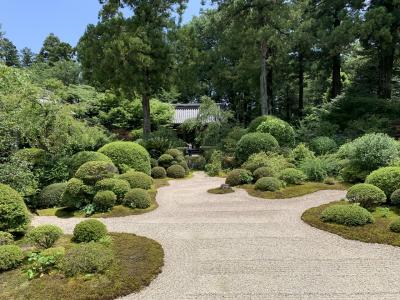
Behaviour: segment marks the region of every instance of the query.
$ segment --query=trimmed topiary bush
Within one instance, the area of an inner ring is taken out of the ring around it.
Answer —
[[[295,140],[295,133],[293,128],[286,122],[276,117],[272,116],[267,116],[263,122],[257,127],[257,132],[268,133],[272,135],[278,142],[281,147],[293,147]]]
[[[115,206],[117,199],[117,197],[114,192],[105,190],[107,191],[101,191],[97,192],[93,199],[93,203],[97,212],[105,212],[109,211]]]
[[[29,221],[29,213],[27,208],[21,195],[16,191],[7,185],[0,184],[0,231],[3,231],[11,233],[24,233],[28,227]]]
[[[273,152],[279,149],[279,145],[276,139],[270,134],[266,133],[257,132],[255,133],[250,133],[243,136],[239,141],[236,148],[235,152],[235,156],[239,163],[243,163],[253,154],[261,152],[266,152],[270,151]]]
[[[346,197],[350,202],[355,203],[359,203],[362,207],[369,208],[386,202],[386,196],[384,192],[379,188],[373,185],[369,184],[361,183],[362,184],[357,184],[351,187],[348,191]]]
[[[322,181],[328,176],[327,169],[326,165],[325,165],[324,161],[318,158],[313,158],[315,159],[307,159],[303,161],[300,165],[300,169],[302,170],[309,180],[321,182]]]
[[[99,152],[89,151],[82,151],[73,155],[70,159],[69,167],[70,169],[70,174],[75,174],[79,167],[85,163],[91,161],[97,161],[112,162],[112,160],[107,156]]]
[[[112,162],[98,161],[89,161],[80,166],[75,174],[75,177],[82,180],[86,184],[92,185],[96,183],[96,181],[101,180],[105,178],[110,178],[117,174],[118,174],[118,170]]]
[[[394,191],[393,192],[390,197],[390,200],[393,205],[400,205],[400,189],[398,189]]]
[[[288,169],[284,169],[279,175],[279,179],[287,183],[288,184],[293,184],[298,185],[303,183],[307,178],[307,176],[300,170],[292,168],[286,168]]]
[[[120,179],[126,180],[129,183],[131,188],[137,188],[146,189],[146,190],[150,189],[153,183],[153,179],[148,175],[144,173],[135,171],[129,171],[119,176],[119,180]]]
[[[259,167],[261,168],[257,168],[253,173],[254,179],[258,180],[259,179],[265,177],[273,177],[274,173],[272,172],[270,168],[266,167]]]
[[[42,189],[36,202],[36,207],[41,208],[50,208],[59,206],[62,204],[63,196],[67,186],[67,183],[55,183],[47,186]]]
[[[278,190],[282,188],[283,186],[282,181],[279,180],[279,179],[272,177],[263,177],[256,181],[255,188],[256,190],[267,191],[271,191],[273,192]]]
[[[248,133],[256,132],[258,127],[265,121],[268,119],[268,116],[265,115],[257,117],[250,122],[247,129]]]
[[[184,178],[186,175],[185,169],[182,166],[178,165],[172,165],[167,169],[167,173],[168,177],[177,179],[180,178]]]
[[[151,203],[151,198],[149,194],[146,190],[138,188],[134,188],[136,189],[131,189],[125,196],[124,201],[123,199],[123,204],[128,207],[135,208],[144,209],[150,207]]]
[[[65,206],[76,208],[80,208],[82,207],[86,204],[88,204],[88,200],[86,198],[84,194],[84,190],[85,186],[82,180],[76,178],[72,178],[67,182],[66,189],[63,195],[62,204]]]
[[[129,182],[123,179],[117,178],[107,178],[96,182],[96,186],[95,186],[98,191],[112,191],[117,197],[117,199],[123,199],[125,195],[129,190],[130,186]]]
[[[290,158],[293,163],[297,165],[298,165],[303,161],[307,159],[311,159],[315,158],[314,152],[311,151],[305,144],[301,143],[294,148],[290,154]]]
[[[362,207],[354,204],[352,205],[334,205],[330,206],[323,211],[321,215],[321,220],[325,222],[330,222],[344,225],[349,226],[358,226],[363,225],[374,222],[373,216],[369,211]]]
[[[310,149],[313,151],[318,155],[322,155],[334,152],[337,149],[337,145],[336,141],[329,137],[324,136],[320,136],[311,140],[310,145]]]
[[[389,227],[391,231],[398,233],[400,233],[400,218],[398,218],[392,222]]]
[[[181,159],[179,158],[183,157],[183,152],[178,149],[169,149],[165,152],[170,155],[176,160]]]
[[[400,167],[385,167],[374,171],[369,175],[367,177],[365,182],[376,186],[385,192],[387,196],[391,195],[396,189],[400,189]]]
[[[1,231],[0,232],[0,246],[13,244],[14,243],[14,239],[13,235],[7,232]]]
[[[164,154],[159,157],[158,162],[159,166],[161,166],[165,168],[167,168],[172,165],[173,161],[174,161],[174,157],[172,155],[166,154]]]
[[[234,169],[228,173],[225,183],[229,185],[230,186],[238,186],[238,185],[251,183],[253,179],[251,172],[247,170],[243,169]]]
[[[21,248],[15,245],[2,245],[4,246],[0,246],[0,272],[1,272],[13,269],[19,266],[22,262],[24,258],[24,256],[23,252]]]
[[[167,177],[167,173],[165,169],[166,168],[160,167],[154,167],[151,172],[152,177],[156,179],[160,179],[165,178]]]
[[[76,225],[73,232],[73,240],[78,243],[87,243],[93,241],[95,242],[106,236],[108,232],[106,226],[101,222],[97,220],[93,219],[89,219],[81,222]]]
[[[113,142],[106,145],[99,149],[98,152],[102,153],[111,158],[114,164],[119,168],[123,165],[125,165],[135,170],[135,171],[142,172],[146,174],[150,175],[151,168],[150,161],[150,156],[146,149],[142,146],[133,142],[129,142],[119,141],[117,142]]]
[[[185,170],[186,175],[188,175],[190,171],[190,170],[187,163],[185,162],[187,161],[181,161],[177,163],[178,165],[182,166]]]
[[[27,238],[38,247],[43,248],[48,248],[52,247],[57,240],[63,235],[63,233],[62,229],[57,226],[53,225],[41,225],[29,231],[27,235]]]

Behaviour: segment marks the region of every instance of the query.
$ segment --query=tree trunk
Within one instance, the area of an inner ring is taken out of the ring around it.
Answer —
[[[332,81],[331,94],[331,98],[334,98],[341,94],[342,89],[341,74],[340,76],[341,70],[341,59],[340,54],[336,54],[332,59]]]
[[[267,92],[269,104],[268,106],[269,110],[269,114],[272,115],[273,113],[274,104],[273,91],[273,84],[272,86],[273,78],[273,71],[271,67],[267,65],[268,69],[266,70],[268,71],[267,76]]]
[[[385,52],[381,52],[379,55],[378,85],[378,97],[380,98],[387,99],[391,98],[392,88],[391,84],[392,80],[393,73],[394,59],[394,49],[391,49]]]
[[[298,81],[299,86],[298,105],[298,116],[301,118],[303,116],[304,104],[304,58],[302,54],[303,53],[299,53],[299,58],[298,56],[299,62],[299,70],[298,77],[299,83]]]
[[[260,45],[260,62],[261,66],[260,83],[260,98],[261,114],[264,115],[268,115],[269,113],[268,100],[268,85],[267,80],[268,72],[267,67],[268,49],[266,45],[265,41],[262,41]]]
[[[150,110],[150,101],[149,97],[145,92],[142,96],[143,117],[143,132],[145,137],[149,135],[151,132]]]

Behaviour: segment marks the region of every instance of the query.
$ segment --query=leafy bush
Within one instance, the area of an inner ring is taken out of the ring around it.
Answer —
[[[151,165],[152,169],[153,168],[158,166],[158,160],[153,158],[150,159]]]
[[[273,177],[274,175],[270,168],[266,167],[259,167],[261,168],[257,168],[253,173],[254,179],[258,180],[259,179],[265,177]]]
[[[271,191],[273,192],[278,190],[283,187],[283,186],[282,182],[278,179],[273,177],[265,177],[258,179],[255,185],[255,189],[257,190],[266,191]]]
[[[61,268],[63,272],[66,276],[71,277],[80,274],[84,275],[87,274],[93,274],[102,273],[109,269],[114,261],[114,255],[112,249],[106,246],[99,243],[95,243],[91,242],[91,243],[75,245],[70,249],[66,253],[63,259],[61,264]]]
[[[392,222],[389,227],[391,231],[398,233],[400,233],[400,218],[398,218]]]
[[[218,176],[222,170],[222,152],[217,150],[214,150],[212,153],[209,164],[205,165],[205,169],[206,173],[210,176]]]
[[[112,160],[107,156],[99,152],[89,151],[82,151],[75,154],[71,157],[69,166],[70,170],[70,174],[74,174],[78,169],[80,166],[87,162],[92,161],[97,161],[112,162]]]
[[[202,156],[198,155],[200,156],[186,156],[185,158],[187,162],[190,169],[197,170],[204,170],[206,163],[206,159]]]
[[[99,161],[89,161],[80,166],[75,174],[75,177],[82,180],[86,184],[95,184],[96,181],[101,180],[105,178],[110,178],[117,174],[118,174],[118,170],[113,163],[109,162]]]
[[[4,184],[0,184],[0,231],[3,231],[11,233],[21,233],[25,232],[28,226],[29,222],[29,213],[23,199],[19,193],[10,187]]]
[[[348,161],[340,171],[339,174],[343,179],[346,182],[355,183],[359,182],[363,182],[370,172],[362,169],[360,167],[350,163]]]
[[[15,245],[2,245],[4,246],[0,246],[0,272],[10,270],[17,267],[17,266],[21,264],[24,258],[24,256],[23,252],[21,248]]]
[[[100,191],[112,191],[117,197],[117,199],[123,199],[123,198],[130,188],[130,186],[129,182],[123,179],[115,178],[107,178],[96,182],[96,189]]]
[[[357,184],[351,187],[348,191],[346,197],[350,202],[355,203],[359,203],[362,207],[369,208],[386,202],[386,196],[384,192],[379,188],[373,185],[369,184],[365,184],[361,183],[362,184]]]
[[[171,165],[174,160],[174,157],[172,155],[168,154],[164,154],[159,157],[158,162],[159,166],[161,166],[165,168],[167,168]]]
[[[58,226],[52,225],[41,225],[29,231],[27,235],[27,238],[38,247],[43,248],[48,248],[52,247],[57,240],[63,235],[63,231]]]
[[[256,132],[258,127],[265,121],[268,120],[268,116],[264,115],[262,116],[260,116],[252,120],[248,126],[248,128],[247,130],[249,133]]]
[[[185,169],[182,166],[178,165],[172,165],[167,169],[167,173],[168,177],[173,178],[184,178],[186,175]]]
[[[67,185],[67,183],[55,183],[45,187],[41,192],[36,202],[36,207],[43,208],[50,208],[60,206],[62,202],[63,197],[63,193],[65,192]]]
[[[151,203],[151,199],[149,194],[146,190],[138,188],[134,188],[129,191],[125,196],[124,201],[123,199],[123,204],[128,207],[135,208],[144,209],[150,207]]]
[[[253,179],[251,172],[247,170],[243,169],[236,169],[231,171],[230,171],[227,176],[225,183],[229,185],[230,186],[238,186],[238,185],[251,183]]]
[[[311,159],[315,158],[314,152],[311,151],[304,143],[300,143],[294,148],[290,154],[290,158],[293,163],[297,165],[298,165],[303,161],[307,159]]]
[[[62,204],[69,207],[80,208],[86,204],[87,204],[87,200],[84,194],[84,188],[85,186],[82,180],[76,178],[72,178],[67,182],[65,191],[63,194]]]
[[[13,154],[13,157],[20,161],[25,161],[27,162],[33,166],[43,165],[46,159],[46,153],[44,150],[37,148],[25,148],[19,150]]]
[[[183,152],[178,149],[168,149],[166,152],[166,154],[170,155],[176,160],[181,157],[183,157]]]
[[[14,240],[13,235],[7,232],[0,231],[0,246],[13,244],[14,242]]]
[[[97,220],[93,219],[89,219],[81,222],[76,225],[73,232],[73,240],[78,243],[87,243],[93,241],[97,241],[106,236],[108,232],[106,226],[101,222]]]
[[[125,180],[129,183],[131,188],[135,188],[150,189],[153,183],[153,179],[148,175],[144,173],[131,170],[125,173],[120,175],[119,178]]]
[[[364,225],[369,223],[373,223],[374,221],[373,217],[369,211],[362,207],[357,205],[334,205],[330,206],[323,211],[321,215],[321,220],[325,222],[330,222],[344,225],[349,226],[355,226]]]
[[[267,153],[262,152],[251,155],[249,158],[241,167],[253,172],[260,167],[267,167],[273,175],[272,177],[278,175],[280,171],[286,168],[295,167],[290,163],[289,163],[285,157],[276,153]]]
[[[279,175],[279,179],[287,183],[288,184],[294,184],[298,185],[303,183],[307,178],[307,176],[300,170],[292,168],[286,168],[288,169],[284,169]]]
[[[106,212],[110,210],[115,206],[117,199],[117,197],[114,192],[105,190],[106,191],[101,191],[97,192],[93,199],[93,203],[96,209],[96,211],[102,212]]]
[[[278,118],[271,116],[267,116],[264,122],[261,123],[257,128],[257,132],[268,133],[272,135],[278,142],[281,147],[291,147],[294,145],[295,137],[295,133],[293,128],[286,122]]]
[[[111,158],[114,164],[119,168],[123,165],[126,165],[135,170],[149,175],[151,170],[150,162],[150,158],[149,154],[145,148],[138,144],[133,142],[127,142],[119,141],[117,142],[113,142],[106,145],[99,149],[98,152],[102,153]]]
[[[326,168],[326,166],[322,160],[318,158],[313,158],[315,159],[307,159],[303,161],[300,165],[300,168],[305,174],[309,180],[321,182],[322,181],[328,176]]]
[[[238,161],[242,163],[244,162],[253,154],[261,152],[266,152],[270,151],[272,152],[276,151],[279,147],[277,140],[271,135],[267,133],[255,132],[257,133],[250,133],[243,136],[239,141],[236,148],[235,156]]]
[[[335,155],[337,154],[328,154],[318,157],[318,158],[322,160],[322,161],[325,166],[328,176],[335,177],[337,177],[341,172],[347,165],[347,160],[340,159],[340,158]]]
[[[384,191],[387,196],[391,195],[394,191],[400,188],[400,167],[385,167],[374,171],[369,175],[368,175],[365,182],[374,185]]]
[[[396,189],[398,190],[393,191],[390,197],[390,200],[393,205],[399,205],[400,203],[400,189]]]
[[[334,152],[337,148],[337,144],[336,141],[329,137],[325,136],[321,136],[315,138],[311,140],[310,145],[311,150],[315,152],[318,155],[322,155]]]
[[[154,167],[151,172],[152,177],[158,179],[166,178],[167,174],[165,168],[161,167]]]

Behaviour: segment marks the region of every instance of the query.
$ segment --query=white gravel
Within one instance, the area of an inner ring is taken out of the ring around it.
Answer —
[[[210,178],[201,173],[196,173],[191,180],[172,181],[170,186],[160,189],[157,198],[160,207],[152,212],[142,215],[101,220],[108,226],[110,231],[134,233],[152,238],[160,242],[165,250],[165,265],[162,272],[149,286],[139,293],[128,296],[123,299],[307,299],[400,299],[400,249],[395,247],[347,240],[335,235],[312,228],[301,221],[300,216],[307,208],[340,199],[346,194],[342,191],[320,191],[303,197],[280,200],[264,200],[251,197],[244,190],[237,190],[234,194],[214,195],[207,193],[208,189],[218,187],[224,180],[217,178]],[[71,232],[79,219],[61,219],[54,217],[38,217],[33,220],[34,225],[51,223],[59,225],[67,232]]]

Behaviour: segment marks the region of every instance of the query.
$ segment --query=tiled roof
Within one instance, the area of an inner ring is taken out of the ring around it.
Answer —
[[[176,105],[175,106],[175,112],[173,120],[173,124],[181,124],[185,122],[186,120],[193,119],[197,118],[199,111],[200,104],[178,104]]]

